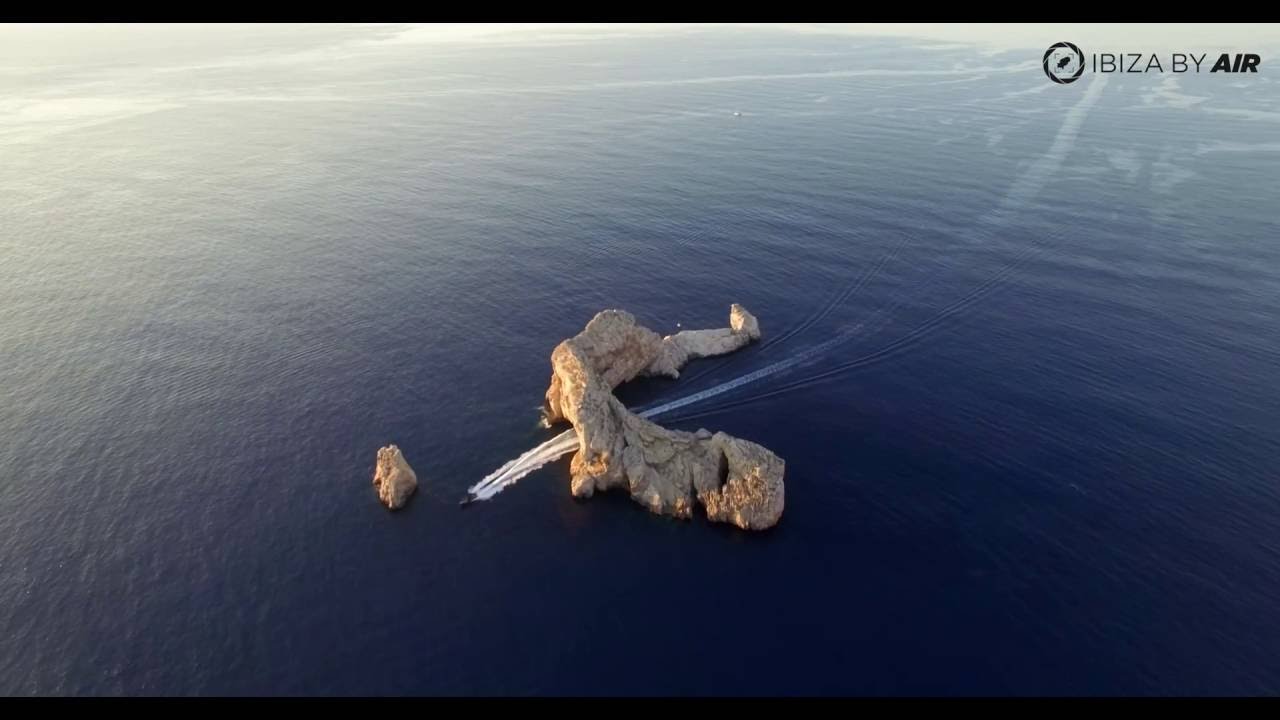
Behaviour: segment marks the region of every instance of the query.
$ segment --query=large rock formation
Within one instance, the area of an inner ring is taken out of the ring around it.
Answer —
[[[373,484],[377,489],[380,500],[390,509],[395,510],[401,508],[417,488],[417,480],[416,475],[397,446],[390,445],[378,450]]]
[[[561,343],[552,353],[552,376],[543,410],[549,423],[568,419],[578,435],[579,449],[571,462],[571,490],[576,497],[590,497],[595,491],[623,488],[653,512],[684,518],[692,517],[695,498],[704,505],[711,520],[729,522],[745,529],[764,529],[777,523],[784,508],[784,461],[755,443],[702,429],[695,433],[667,430],[633,413],[612,395],[613,387],[640,374],[678,376],[679,368],[691,358],[728,353],[760,337],[757,320],[736,303],[731,309],[729,329],[684,331],[664,338],[638,324],[632,314],[619,310],[600,311],[580,334]]]

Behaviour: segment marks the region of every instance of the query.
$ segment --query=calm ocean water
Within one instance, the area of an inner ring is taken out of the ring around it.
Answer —
[[[1274,467],[1280,448],[1279,86],[1268,71],[1248,78],[1090,75],[1070,87],[1047,82],[1036,50],[992,52],[922,41],[754,30],[547,36],[538,41],[425,41],[384,28],[318,28],[288,33],[255,29],[226,42],[190,31],[63,59],[51,50],[0,68],[0,692],[7,694],[1223,694],[1280,692],[1280,493]],[[760,534],[654,516],[622,495],[572,500],[564,460],[529,476],[488,503],[457,508],[465,487],[554,432],[536,427],[551,349],[603,308],[624,307],[655,330],[724,326],[730,302],[744,303],[774,337],[810,319],[883,259],[880,271],[806,332],[764,352],[752,347],[696,382],[642,381],[619,391],[634,406],[713,386],[852,330],[849,341],[805,364],[689,409],[709,413],[673,425],[721,430],[765,444],[787,460],[787,511],[776,529]],[[376,448],[399,444],[423,483],[405,511],[388,514],[370,484]],[[870,360],[819,380],[805,380],[863,357]]]

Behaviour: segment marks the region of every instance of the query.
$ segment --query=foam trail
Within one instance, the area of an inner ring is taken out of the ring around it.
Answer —
[[[832,369],[800,380],[759,396],[682,418],[686,420],[718,412],[724,409],[796,389],[845,371],[881,360],[904,349],[947,318],[965,309],[989,294],[1022,265],[1044,241],[1025,247],[1006,267],[899,339],[870,354],[839,365]],[[567,430],[506,464],[470,488],[469,500],[488,500],[523,477],[577,449],[576,431]],[[734,379],[675,400],[638,411],[642,417],[652,418],[686,406],[706,400],[769,377],[804,363],[849,340],[862,326],[858,325],[791,357]]]
[[[903,336],[872,353],[841,363],[830,369],[792,382],[757,396],[734,401],[679,418],[683,420],[694,419],[809,386],[848,371],[884,360],[908,349],[930,334],[944,320],[966,309],[991,293],[1040,249],[1062,236],[1059,231],[1049,238],[1033,243],[1019,252],[1011,263],[984,282]],[[995,211],[982,220],[991,227],[999,227],[1007,223],[1014,212],[1028,204],[1039,192],[1052,174],[1056,172],[1072,149],[1085,118],[1098,99],[1106,84],[1106,77],[1092,82],[1084,94],[1069,110],[1048,151],[1017,179]],[[771,375],[794,364],[787,361],[758,371]],[[838,336],[808,352],[818,351],[844,338]],[[751,375],[723,384],[737,387]],[[889,310],[890,316],[905,296]],[[673,405],[680,407],[689,403],[677,401]],[[884,328],[882,323],[872,334]],[[806,353],[794,359],[800,360]]]
[[[510,485],[532,472],[576,449],[579,444],[575,430],[567,430],[510,461],[471,487],[469,493],[469,500],[488,500]]]
[[[945,308],[904,335],[873,352],[839,364],[825,371],[794,381],[760,394],[722,404],[690,414],[678,417],[674,421],[685,421],[715,414],[812,385],[851,370],[880,362],[907,351],[933,332],[942,321],[966,309],[997,290],[1001,281],[1006,278],[1032,254],[1029,250],[1038,249],[1041,245],[1034,245],[1022,252],[1020,258],[977,288]]]
[[[652,418],[683,407],[709,399],[772,376],[813,359],[847,341],[862,328],[861,324],[835,335],[826,341],[801,352],[794,356],[704,390],[652,407],[639,410],[638,415],[647,418]],[[523,477],[576,449],[577,439],[575,431],[567,430],[507,463],[469,489],[469,500],[488,500]],[[1016,269],[1017,263],[1011,264],[903,338],[889,345],[895,346],[969,305]],[[1019,254],[1024,256],[1029,252],[1029,248]]]
[[[505,464],[470,488],[468,500],[488,500],[523,477],[573,451],[578,447],[578,440],[575,430],[567,430]],[[807,361],[849,339],[857,329],[856,327],[840,334],[795,356],[699,392],[653,407],[641,410],[638,414],[646,418],[654,417],[688,405],[708,399],[771,376]]]
[[[836,307],[861,290],[869,280],[877,275],[886,263],[895,259],[911,237],[906,236],[883,256],[856,281],[843,290],[817,313],[799,324],[773,339],[767,340],[761,345],[756,354],[763,353],[771,347],[778,345],[807,330],[828,316]],[[742,354],[734,354],[712,366],[685,378],[686,384],[690,384],[747,356]]]
[[[1000,227],[1009,221],[1011,215],[1028,204],[1060,166],[1073,147],[1088,111],[1094,106],[1106,83],[1106,78],[1094,79],[1078,102],[1069,110],[1048,151],[1019,178],[993,213],[983,220],[992,227]],[[685,417],[687,419],[807,386],[838,374],[888,358],[916,343],[942,321],[976,302],[990,293],[1047,240],[1020,251],[1011,264],[904,336],[876,351],[756,397],[734,402],[724,407]],[[469,500],[487,500],[535,470],[573,451],[577,445],[576,431],[567,430],[507,463],[471,488]],[[849,339],[861,326],[859,325],[793,357],[708,389],[640,412],[643,417],[653,417],[721,394],[771,376],[802,363]]]

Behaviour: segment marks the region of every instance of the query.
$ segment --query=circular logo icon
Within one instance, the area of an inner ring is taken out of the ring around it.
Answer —
[[[1059,42],[1050,46],[1045,52],[1042,63],[1045,74],[1054,82],[1060,84],[1069,84],[1080,78],[1083,73],[1085,64],[1083,51],[1071,42]]]

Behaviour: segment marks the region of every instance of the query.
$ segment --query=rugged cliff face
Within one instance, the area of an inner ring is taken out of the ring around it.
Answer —
[[[776,524],[784,508],[784,461],[762,446],[723,434],[700,430],[695,433],[667,430],[633,413],[611,394],[614,387],[641,374],[679,376],[679,370],[689,359],[731,352],[760,337],[757,320],[736,303],[731,309],[729,328],[681,332],[664,338],[637,323],[633,315],[621,310],[600,311],[577,336],[564,341],[551,353],[552,375],[544,409],[548,422],[570,421],[579,437],[579,449],[571,462],[571,491],[577,497],[590,497],[596,490],[627,489],[632,497],[654,512],[682,518],[692,517],[695,499],[706,508],[708,519],[732,523],[744,529],[764,529]]]

